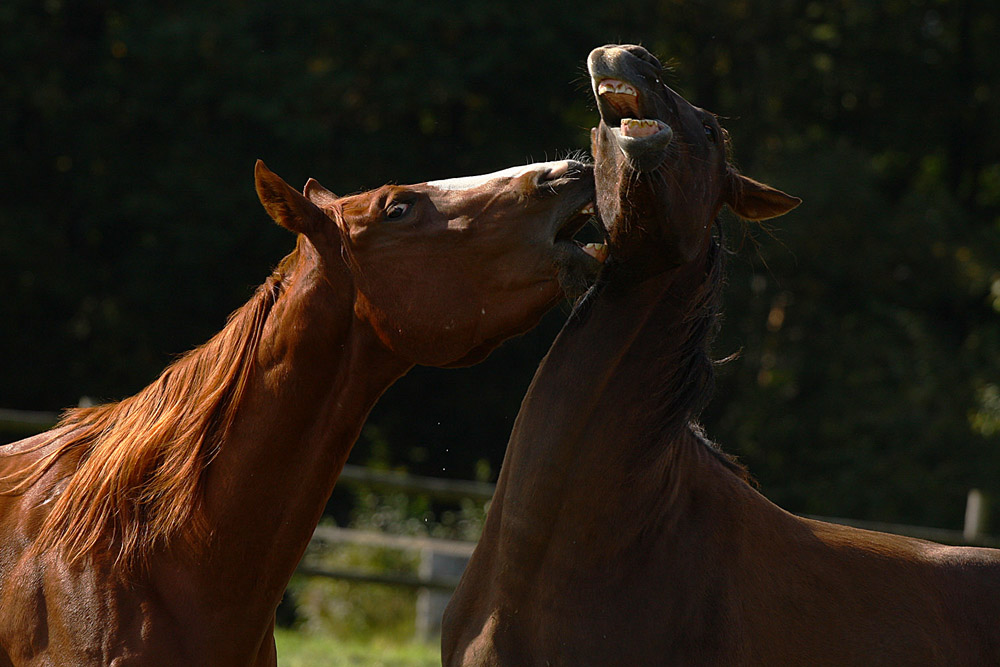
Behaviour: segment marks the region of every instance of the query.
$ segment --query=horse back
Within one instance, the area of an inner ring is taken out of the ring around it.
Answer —
[[[979,664],[1000,664],[1000,550],[969,547],[940,547],[934,556],[943,577],[942,586],[944,603],[949,617],[957,627],[955,632],[962,636],[966,645],[975,648],[982,659]]]
[[[925,541],[785,516],[783,529],[758,542],[765,553],[752,549],[757,565],[748,567],[741,597],[754,649],[752,662],[771,665],[776,658],[799,660],[804,664],[967,665],[1000,664],[1000,554],[999,550],[944,546]]]

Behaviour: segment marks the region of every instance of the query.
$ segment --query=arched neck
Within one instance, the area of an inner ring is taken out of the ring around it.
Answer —
[[[267,624],[292,573],[302,555],[369,412],[381,394],[412,366],[386,349],[369,326],[354,317],[354,292],[345,269],[343,281],[333,280],[309,246],[298,249],[305,254],[284,279],[283,291],[265,320],[251,375],[235,420],[205,475],[205,514],[212,533],[199,569],[205,576],[197,584],[206,587],[203,599],[217,608],[220,622],[248,628]]]

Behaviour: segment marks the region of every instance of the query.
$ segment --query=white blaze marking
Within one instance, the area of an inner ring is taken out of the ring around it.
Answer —
[[[555,172],[555,177],[567,170],[569,165],[568,161],[553,161],[514,167],[482,175],[462,177],[428,182],[425,184],[443,190],[467,190],[476,188],[493,180],[504,178],[515,178],[529,172],[540,170]]]

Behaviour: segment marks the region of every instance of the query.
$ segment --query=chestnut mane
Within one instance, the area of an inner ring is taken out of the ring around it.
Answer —
[[[247,303],[231,314],[225,327],[207,342],[178,358],[141,392],[118,402],[67,411],[51,434],[34,450],[55,442],[55,449],[27,468],[1,481],[13,485],[0,491],[4,496],[25,493],[64,455],[78,454],[78,461],[44,521],[34,549],[60,549],[69,562],[80,561],[99,547],[110,549],[123,573],[142,568],[153,550],[181,538],[193,542],[203,540],[209,532],[203,514],[203,479],[207,468],[226,439],[254,368],[253,362],[267,316],[284,289],[287,275],[298,265],[298,250],[287,256]]]

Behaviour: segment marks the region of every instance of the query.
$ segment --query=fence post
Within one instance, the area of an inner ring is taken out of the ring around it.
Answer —
[[[440,633],[443,613],[453,591],[427,588],[422,588],[418,591],[415,626],[417,639],[424,642],[434,641]],[[419,574],[422,579],[458,579],[464,571],[468,561],[468,556],[437,551],[432,547],[424,547],[421,551]]]
[[[983,494],[977,489],[971,489],[968,491],[963,534],[963,536],[966,542],[975,542],[984,531],[985,516],[983,499]]]

